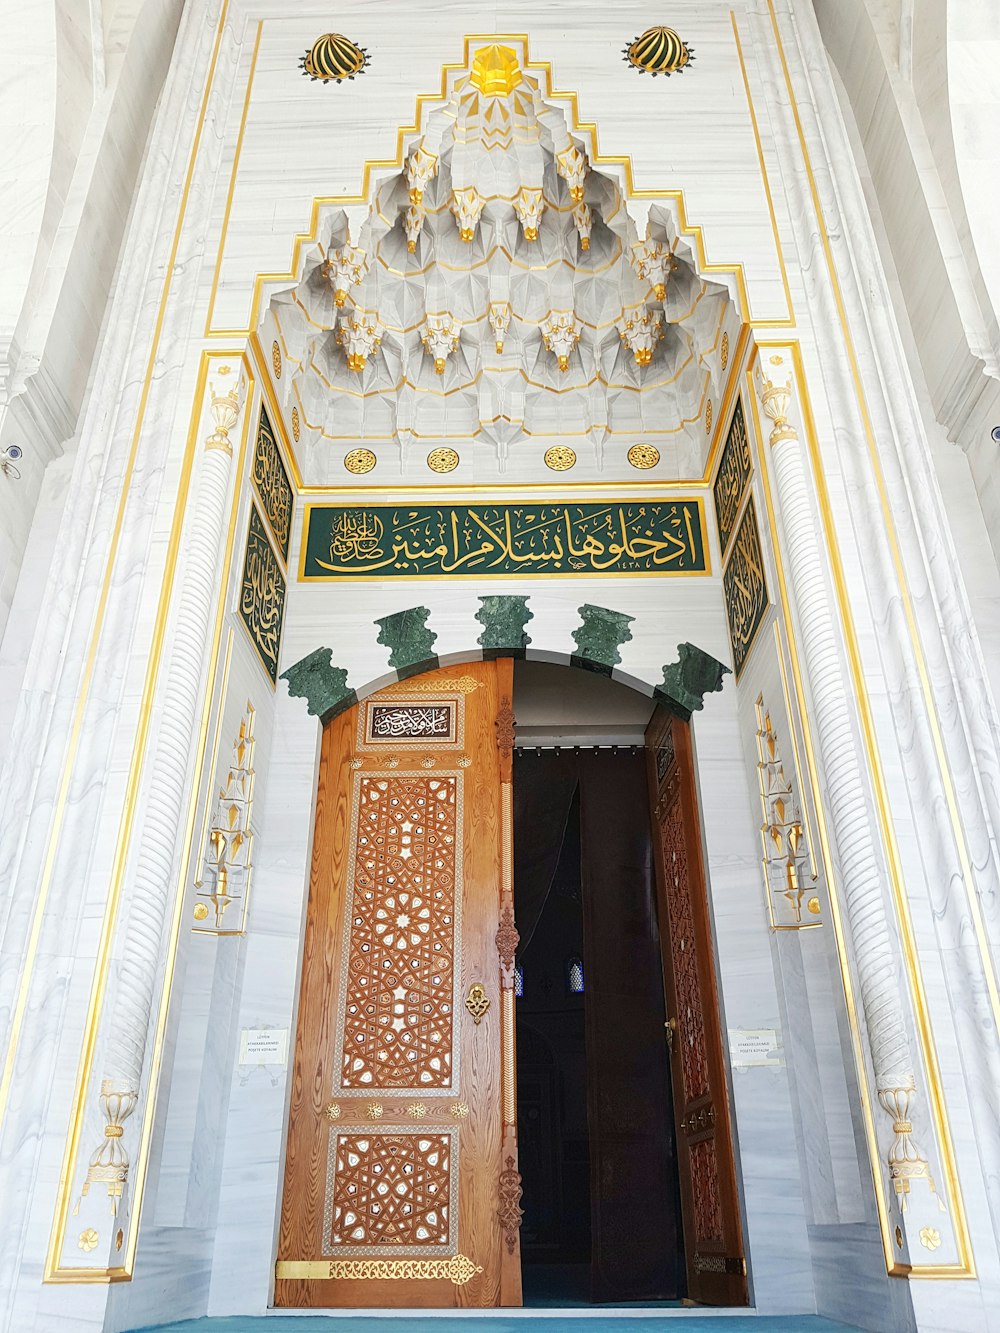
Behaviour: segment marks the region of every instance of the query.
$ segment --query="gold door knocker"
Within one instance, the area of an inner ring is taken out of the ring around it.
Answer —
[[[465,1002],[466,1007],[473,1018],[474,1022],[478,1026],[490,1007],[491,1002],[482,983],[475,982],[470,987]]]
[[[668,1050],[672,1056],[673,1048],[674,1034],[678,1026],[677,1019],[673,1017],[665,1022],[664,1027],[665,1027]]]

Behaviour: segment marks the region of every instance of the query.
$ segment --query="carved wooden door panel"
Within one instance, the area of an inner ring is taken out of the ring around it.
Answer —
[[[667,1036],[670,1052],[689,1298],[715,1305],[747,1304],[746,1275],[726,1079],[691,742],[690,727],[659,708],[646,733],[659,898],[659,913],[668,1019]]]
[[[275,1293],[276,1305],[345,1307],[492,1306],[500,1303],[503,1238],[499,1214],[503,1182],[501,1091],[501,990],[496,939],[501,908],[501,763],[496,724],[505,682],[508,713],[512,663],[500,660],[444,669],[393,685],[332,721],[324,731],[296,1042]]]

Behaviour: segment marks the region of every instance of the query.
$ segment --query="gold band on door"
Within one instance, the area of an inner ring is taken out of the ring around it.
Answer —
[[[445,1259],[356,1260],[344,1261],[285,1260],[276,1262],[275,1275],[277,1280],[328,1279],[351,1280],[446,1280],[457,1286],[465,1285],[474,1276],[483,1272],[483,1268],[463,1254],[459,1253]]]

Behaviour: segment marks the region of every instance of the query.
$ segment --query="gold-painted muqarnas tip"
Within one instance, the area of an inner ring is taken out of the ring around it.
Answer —
[[[477,50],[474,57],[470,79],[473,85],[486,96],[507,96],[520,85],[522,78],[515,51],[508,47],[495,44]]]

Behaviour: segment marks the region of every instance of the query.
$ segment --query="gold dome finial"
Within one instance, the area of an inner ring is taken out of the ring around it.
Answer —
[[[654,78],[660,73],[668,77],[673,73],[681,73],[694,61],[693,48],[683,41],[675,30],[664,26],[656,26],[648,29],[632,41],[623,51],[625,61],[642,73],[650,73]]]
[[[515,51],[508,47],[496,44],[479,49],[475,54],[471,74],[471,83],[486,96],[507,96],[520,85],[522,77]]]

